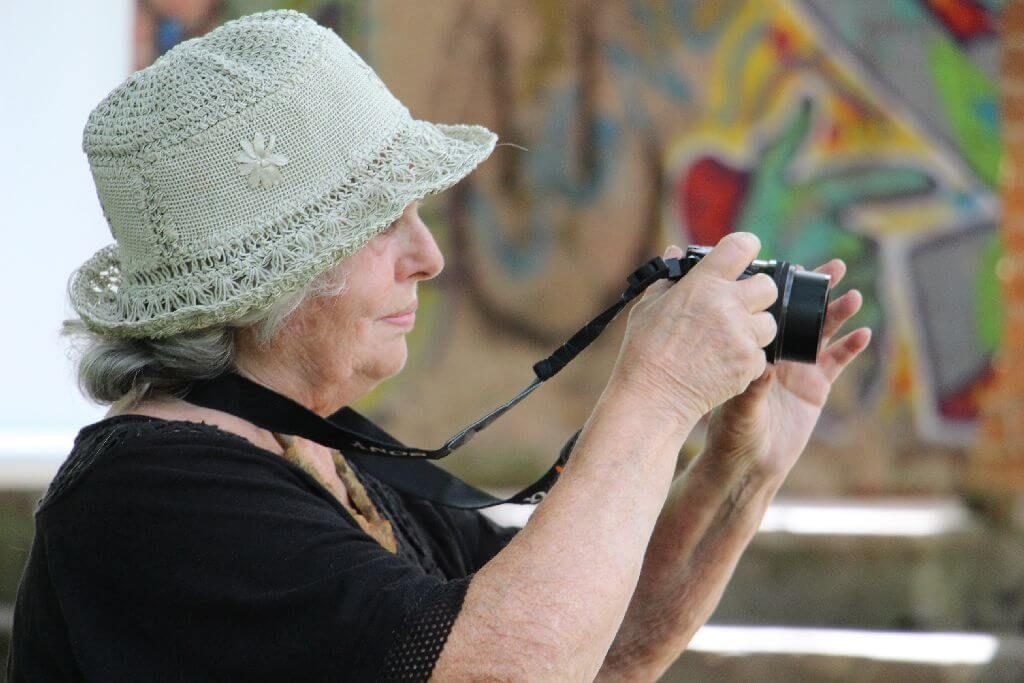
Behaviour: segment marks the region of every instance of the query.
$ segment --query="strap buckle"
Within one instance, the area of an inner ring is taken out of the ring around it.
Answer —
[[[669,276],[669,267],[661,257],[655,257],[644,264],[627,277],[627,281],[631,290],[635,292],[640,292],[659,280]]]

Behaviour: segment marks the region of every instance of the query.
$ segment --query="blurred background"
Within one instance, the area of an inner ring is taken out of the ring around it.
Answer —
[[[421,212],[447,257],[445,273],[423,289],[407,370],[358,405],[408,443],[434,445],[529,383],[532,366],[620,294],[629,272],[669,244],[712,244],[733,229],[759,234],[764,258],[782,258],[812,267],[838,255],[851,268],[840,289],[861,288],[866,304],[856,323],[874,328],[873,344],[837,386],[815,437],[770,511],[713,618],[664,680],[1024,680],[1024,564],[1019,497],[1024,484],[1024,0],[520,0],[328,0],[301,2],[142,0],[40,3],[8,0],[0,5],[0,130],[6,149],[0,169],[0,229],[9,249],[2,278],[7,316],[0,345],[0,624],[5,648],[11,604],[32,534],[32,510],[79,428],[104,414],[78,394],[58,327],[69,310],[64,289],[70,272],[110,238],[81,148],[81,131],[90,110],[133,70],[144,68],[175,44],[243,14],[278,7],[298,8],[333,29],[362,54],[418,119],[485,124],[507,143],[458,187],[427,201]],[[586,419],[609,374],[623,330],[624,315],[588,352],[445,465],[492,491],[510,490],[545,471],[562,444]],[[524,522],[530,509],[507,507],[493,513],[506,522]],[[699,428],[681,454],[682,464],[702,446]]]

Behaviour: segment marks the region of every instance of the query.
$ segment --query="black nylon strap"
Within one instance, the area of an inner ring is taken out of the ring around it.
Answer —
[[[399,491],[425,500],[460,509],[476,509],[504,503],[537,504],[554,483],[568,458],[577,436],[570,439],[551,468],[537,481],[506,499],[497,498],[422,460],[443,458],[455,449],[448,445],[432,451],[407,448],[375,424],[351,408],[344,408],[325,419],[294,401],[240,375],[229,373],[216,378],[196,382],[183,398],[190,403],[235,415],[271,431],[300,436],[340,451],[360,467]],[[499,415],[510,407],[502,406]],[[463,436],[459,445],[469,440]]]
[[[677,259],[665,261],[659,257],[655,257],[633,272],[627,279],[629,286],[622,294],[617,302],[587,324],[551,355],[533,366],[533,370],[541,382],[548,380],[562,369],[597,338],[626,305],[655,282],[661,279],[679,280],[694,263]]]

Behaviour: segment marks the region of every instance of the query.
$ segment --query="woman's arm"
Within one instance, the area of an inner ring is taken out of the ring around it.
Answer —
[[[680,447],[699,416],[743,389],[765,369],[762,348],[775,335],[774,323],[764,311],[777,294],[771,280],[757,277],[737,283],[735,278],[757,254],[757,238],[738,234],[727,237],[678,286],[654,285],[631,312],[626,337],[613,377],[580,435],[565,473],[523,530],[475,576],[433,674],[439,680],[488,679],[513,680],[589,680],[596,676],[619,628],[637,584],[647,544],[666,499]],[[729,493],[724,487],[717,494],[689,488],[686,495],[700,496],[686,506],[705,506]],[[720,487],[734,478],[727,475],[715,480]]]
[[[609,680],[654,681],[681,654],[695,633],[707,620],[715,609],[741,555],[756,532],[768,505],[781,483],[735,462],[724,463],[713,453],[703,452],[674,482],[648,548],[640,580],[625,618],[601,670],[601,678]]]
[[[861,327],[832,344],[829,340],[860,308],[862,298],[854,289],[831,302],[823,328],[822,350],[815,365],[780,362],[739,395],[713,411],[705,450],[675,482],[647,550],[639,584],[603,670],[613,680],[655,680],[679,655],[697,630],[712,613],[742,551],[754,535],[767,506],[807,444],[834,381],[870,342],[870,331]],[[817,270],[830,276],[833,288],[842,279],[846,266],[836,259]]]
[[[669,487],[678,450],[695,419],[659,427],[654,421],[636,419],[637,406],[611,389],[606,391],[579,438],[564,474],[521,532],[475,576],[434,673],[436,680],[473,678],[511,680],[590,680],[596,675],[621,622],[637,582],[646,546]]]

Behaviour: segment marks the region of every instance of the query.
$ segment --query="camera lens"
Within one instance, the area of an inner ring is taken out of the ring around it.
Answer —
[[[829,288],[830,278],[822,274],[797,270],[787,262],[775,262],[773,268],[767,269],[774,279],[780,295],[770,310],[778,325],[777,337],[765,350],[769,361],[774,363],[780,360],[815,363],[819,349],[830,293]]]

